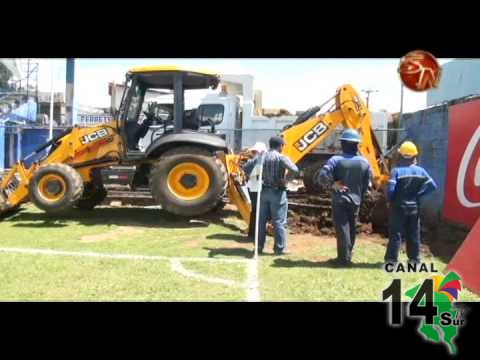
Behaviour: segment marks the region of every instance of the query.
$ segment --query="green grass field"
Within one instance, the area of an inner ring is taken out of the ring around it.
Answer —
[[[248,294],[249,265],[253,247],[240,232],[244,226],[235,213],[227,210],[200,219],[190,220],[170,216],[158,209],[136,208],[98,208],[91,212],[73,210],[60,217],[52,218],[30,205],[15,215],[0,221],[0,300],[9,301],[55,300],[62,301],[246,301]],[[292,235],[289,242],[293,255],[282,257],[260,256],[258,273],[259,291],[262,301],[381,301],[381,293],[395,277],[402,277],[405,288],[425,278],[428,274],[387,274],[379,267],[385,250],[381,240],[373,241],[364,236],[359,239],[354,256],[355,266],[350,269],[338,269],[327,267],[326,260],[336,255],[334,238]],[[84,253],[105,254],[104,258],[45,254],[17,253],[13,249],[38,249]],[[162,257],[161,258],[121,259],[107,257],[120,254]],[[465,290],[461,292],[460,300],[479,301],[479,297]],[[424,258],[435,263],[438,270],[442,271],[446,265],[440,259]],[[173,257],[179,257],[181,269],[175,268]]]

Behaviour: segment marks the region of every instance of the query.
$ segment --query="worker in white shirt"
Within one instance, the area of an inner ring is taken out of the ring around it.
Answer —
[[[256,211],[257,201],[257,195],[260,185],[260,178],[259,180],[260,172],[260,163],[254,167],[251,173],[248,180],[247,185],[251,202],[252,211],[251,212],[249,226],[249,230],[248,234],[249,238],[253,240],[255,237]],[[267,150],[265,143],[258,142],[249,150],[252,155],[252,159],[258,156]]]

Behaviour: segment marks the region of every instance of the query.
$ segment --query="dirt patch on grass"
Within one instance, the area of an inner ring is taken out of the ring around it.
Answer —
[[[315,250],[322,246],[327,245],[336,245],[336,238],[333,236],[318,236],[310,234],[290,234],[288,242],[289,249],[294,255],[301,254],[311,254]]]
[[[200,247],[200,240],[198,239],[191,239],[193,240],[189,240],[185,242],[185,245],[190,248],[196,248]]]
[[[92,243],[110,240],[114,240],[120,238],[137,235],[143,234],[145,230],[134,227],[128,226],[121,226],[113,230],[108,231],[104,233],[84,236],[81,238],[80,242],[85,243]]]

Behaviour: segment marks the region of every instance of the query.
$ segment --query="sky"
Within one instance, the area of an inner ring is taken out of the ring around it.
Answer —
[[[370,111],[386,110],[390,112],[399,112],[401,84],[397,70],[399,59],[216,59],[81,59],[75,60],[75,104],[97,107],[109,107],[108,83],[112,81],[119,83],[123,81],[128,68],[144,65],[177,65],[211,69],[218,73],[241,74],[249,74],[254,76],[254,88],[262,91],[263,108],[283,108],[292,112],[301,111],[324,102],[335,94],[336,88],[346,83],[352,84],[365,99],[366,94],[362,90],[370,89],[379,91],[370,94]],[[54,87],[55,91],[65,91],[65,59],[39,59],[39,90],[50,91],[53,69]],[[403,112],[412,112],[426,108],[426,93],[416,93],[405,88]],[[440,65],[451,59],[439,59]]]

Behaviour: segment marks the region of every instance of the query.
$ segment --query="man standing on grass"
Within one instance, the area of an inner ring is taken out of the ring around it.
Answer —
[[[283,138],[276,136],[269,139],[270,150],[264,154],[246,162],[244,169],[249,176],[254,167],[263,160],[262,189],[260,199],[259,219],[258,240],[258,253],[262,255],[266,239],[266,228],[268,220],[271,219],[273,227],[274,237],[274,253],[277,255],[283,255],[288,254],[287,249],[287,231],[286,229],[288,208],[286,170],[290,171],[294,173],[298,173],[299,169],[290,159],[281,153],[285,144]]]
[[[437,189],[437,185],[424,168],[416,165],[416,157],[418,153],[416,145],[410,141],[406,141],[400,147],[398,151],[401,157],[397,166],[392,169],[387,189],[387,196],[389,204],[390,217],[389,241],[385,257],[385,263],[392,263],[396,265],[401,245],[402,238],[402,234],[405,234],[408,260],[412,263],[420,263],[420,199],[430,193]]]
[[[337,258],[330,261],[332,265],[341,266],[351,266],[352,252],[355,244],[356,232],[356,223],[360,207],[371,180],[371,168],[369,163],[364,157],[357,154],[358,150],[358,146],[361,141],[359,133],[353,129],[347,129],[343,133],[340,139],[343,153],[340,155],[336,155],[329,159],[322,169],[316,181],[320,184],[324,183],[333,185],[332,205],[332,212],[337,241]]]

